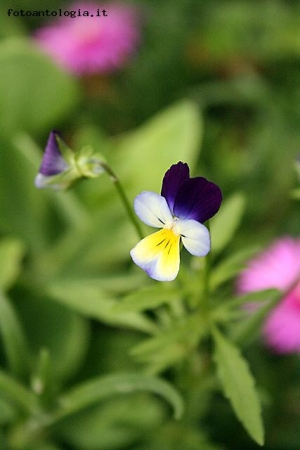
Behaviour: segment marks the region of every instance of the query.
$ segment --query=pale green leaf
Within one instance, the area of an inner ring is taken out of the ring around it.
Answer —
[[[112,156],[111,162],[120,178],[125,184],[130,197],[134,196],[142,190],[149,190],[159,192],[161,187],[161,182],[165,172],[171,165],[181,160],[188,163],[193,169],[199,154],[199,147],[202,136],[202,123],[198,108],[194,103],[187,101],[182,101],[159,113],[138,129],[127,135],[117,143],[117,147]]]
[[[291,191],[291,197],[296,200],[300,200],[300,188],[298,188]]]
[[[53,123],[65,118],[77,102],[78,94],[76,83],[72,77],[60,69],[29,40],[14,38],[2,40],[0,48],[0,65],[1,69],[0,86],[0,112],[2,129],[11,135],[15,132],[20,130],[34,132],[53,127]]]
[[[97,284],[90,281],[67,281],[65,282],[58,282],[48,286],[49,295],[61,303],[78,312],[85,316],[99,320],[110,325],[120,326],[126,328],[133,328],[148,333],[152,333],[156,331],[156,327],[152,321],[144,316],[135,312],[115,313],[115,308],[117,304],[117,300],[108,293]]]
[[[19,240],[11,238],[6,238],[0,242],[0,285],[4,290],[9,289],[16,279],[20,272],[21,268],[21,261],[23,257],[25,252],[25,248],[23,243]]]
[[[125,373],[123,374],[114,374],[94,379],[76,387],[62,395],[59,400],[60,408],[53,420],[56,421],[81,411],[90,406],[116,395],[123,395],[141,391],[150,392],[160,396],[170,403],[174,410],[174,415],[177,420],[183,415],[183,402],[181,397],[177,391],[168,383],[158,378],[135,373]]]
[[[254,380],[247,363],[242,356],[239,350],[215,328],[213,331],[213,335],[215,343],[215,359],[219,376],[226,396],[230,401],[235,413],[250,435],[259,445],[263,445],[264,439],[264,433],[261,412],[261,408],[258,396],[254,384]]]
[[[210,221],[210,227],[212,247],[213,254],[216,254],[222,251],[230,242],[234,236],[243,216],[244,211],[245,207],[245,198],[243,194],[239,193],[235,193],[223,203],[220,210]]]

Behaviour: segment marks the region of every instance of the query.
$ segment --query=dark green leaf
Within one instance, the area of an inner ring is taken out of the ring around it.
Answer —
[[[27,373],[29,365],[29,354],[27,340],[25,336],[20,322],[16,312],[9,298],[0,290],[0,336],[1,334],[4,349],[7,360],[7,364],[11,372],[16,376],[21,376]]]

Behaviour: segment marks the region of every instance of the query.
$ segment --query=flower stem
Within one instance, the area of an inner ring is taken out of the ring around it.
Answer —
[[[128,216],[137,233],[139,238],[141,239],[144,237],[139,223],[135,215],[121,183],[119,179],[113,171],[109,165],[103,162],[102,166],[105,171],[109,176],[114,185],[115,186],[118,193],[124,206]]]

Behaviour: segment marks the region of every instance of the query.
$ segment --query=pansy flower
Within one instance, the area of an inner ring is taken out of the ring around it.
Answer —
[[[247,266],[241,273],[238,279],[237,286],[238,292],[241,294],[272,288],[276,288],[282,291],[282,299],[273,309],[266,319],[263,325],[263,336],[265,343],[278,354],[293,353],[300,353],[300,240],[287,236],[278,239],[259,255],[250,260]]]
[[[130,252],[134,262],[140,267],[152,278],[159,281],[170,281],[175,279],[179,271],[180,259],[180,243],[194,256],[205,256],[210,250],[210,234],[207,228],[203,223],[216,214],[220,207],[222,199],[221,190],[217,185],[202,177],[190,178],[188,164],[179,161],[166,172],[162,184],[161,195],[153,192],[144,191],[135,198],[134,207],[137,216],[146,224],[155,228],[161,228],[160,230],[141,240]]]
[[[104,161],[102,155],[95,153],[91,147],[85,147],[77,153],[74,153],[64,142],[56,131],[51,131],[47,143],[39,171],[35,179],[35,183],[36,187],[41,188],[49,187],[56,190],[63,190],[67,188],[77,180],[81,178],[94,178],[100,175],[104,170],[102,165]]]

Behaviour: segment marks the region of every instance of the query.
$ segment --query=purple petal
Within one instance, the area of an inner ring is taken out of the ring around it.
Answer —
[[[169,208],[173,212],[175,198],[179,189],[185,181],[189,179],[189,166],[185,163],[179,162],[176,164],[171,166],[169,170],[165,173],[162,184],[161,194],[167,201]]]
[[[46,176],[50,176],[59,174],[65,170],[69,167],[63,158],[60,152],[56,137],[57,133],[55,131],[51,131],[48,140],[45,150],[39,173]]]
[[[184,182],[180,187],[176,196],[173,210],[176,217],[183,219],[192,219],[197,221],[203,223],[215,215],[219,209],[222,201],[222,194],[220,188],[215,184],[202,177],[195,177],[197,178],[192,178]]]

